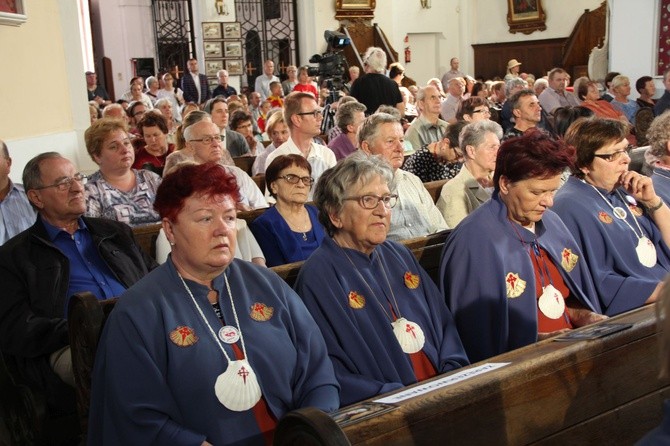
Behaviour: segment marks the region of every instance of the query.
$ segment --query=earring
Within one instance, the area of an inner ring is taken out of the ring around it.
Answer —
[[[170,246],[175,246],[175,242],[173,241],[169,241]]]

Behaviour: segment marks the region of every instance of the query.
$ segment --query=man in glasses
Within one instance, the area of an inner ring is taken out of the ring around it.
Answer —
[[[76,292],[89,291],[101,299],[118,296],[157,265],[135,242],[130,228],[126,225],[112,220],[84,217],[86,202],[84,191],[85,176],[78,172],[70,161],[55,152],[48,152],[36,156],[27,163],[23,173],[23,184],[32,205],[39,215],[33,225],[0,247],[0,279],[3,289],[3,297],[0,301],[0,349],[6,361],[16,367],[19,381],[44,394],[50,409],[69,412],[74,410],[74,386],[66,318],[69,297]]]
[[[290,138],[270,154],[266,159],[265,168],[277,157],[281,155],[298,154],[306,158],[312,168],[312,176],[316,182],[323,172],[336,164],[336,157],[332,150],[325,146],[315,143],[313,138],[320,134],[320,128],[323,116],[316,100],[311,94],[303,92],[294,92],[285,98],[284,107],[284,116],[290,132]],[[312,189],[309,194],[308,200],[312,200]]]
[[[379,155],[388,161],[392,168],[394,173],[392,192],[398,195],[398,201],[391,214],[391,222],[387,237],[395,241],[418,237],[448,229],[446,222],[419,177],[400,168],[404,161],[403,141],[404,139],[402,127],[398,119],[389,114],[383,113],[375,113],[367,118],[359,130],[359,146],[361,150],[370,155]]]

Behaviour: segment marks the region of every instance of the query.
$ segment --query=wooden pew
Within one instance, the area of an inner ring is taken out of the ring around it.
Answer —
[[[421,237],[405,240],[401,242],[411,250],[421,265],[428,273],[435,283],[438,283],[439,265],[441,253],[446,239],[451,231],[442,231],[442,232]],[[291,263],[277,266],[270,268],[292,287],[296,280],[304,261]]]
[[[657,380],[657,341],[661,334],[656,329],[654,307],[647,306],[604,321],[600,325],[612,323],[632,324],[631,328],[599,339],[579,341],[555,341],[550,339],[519,349],[410,387],[414,388],[486,363],[510,363],[503,367],[398,403],[393,410],[371,418],[352,422],[336,431],[324,414],[301,410],[280,421],[275,438],[275,445],[299,444],[303,439],[312,440],[305,444],[338,445],[438,444],[477,444],[513,445],[528,444],[632,444],[648,431],[660,423],[662,402],[670,396],[670,382]],[[315,422],[328,428],[328,436],[321,436],[314,428]]]
[[[76,385],[77,408],[79,413],[81,430],[85,437],[87,432],[91,386],[91,378],[96,351],[101,332],[107,317],[117,302],[117,298],[100,301],[90,291],[73,294],[68,307],[68,326],[73,368]]]
[[[435,181],[423,183],[424,187],[426,188],[433,199],[433,202],[436,203],[440,195],[443,186],[449,180],[439,180]]]
[[[252,176],[252,167],[254,162],[256,158],[255,156],[241,156],[237,157],[233,157],[235,165],[244,171],[250,176]]]
[[[263,194],[266,191],[265,176],[264,174],[260,174],[258,175],[252,176],[252,178],[257,185]]]
[[[162,225],[159,223],[154,224],[136,227],[132,229],[135,238],[138,244],[142,249],[146,253],[155,259],[156,257],[156,241]]]

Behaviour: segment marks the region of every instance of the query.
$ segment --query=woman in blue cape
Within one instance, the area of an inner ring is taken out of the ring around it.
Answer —
[[[168,261],[123,294],[108,319],[99,344],[93,375],[88,442],[93,445],[136,444],[197,445],[270,444],[277,420],[289,410],[310,406],[331,412],[339,407],[338,388],[322,337],[312,318],[296,294],[275,273],[251,263],[233,259],[236,246],[236,203],[240,198],[235,178],[217,163],[184,166],[165,177],[158,191],[155,204],[172,251]]]
[[[396,204],[397,196],[390,193],[389,184],[394,176],[390,166],[381,157],[355,153],[324,173],[316,186],[314,196],[320,219],[329,235],[301,268],[295,287],[323,333],[341,390],[342,405],[349,404],[414,383],[469,364],[450,313],[443,301],[436,286],[406,247],[386,239],[389,228],[391,208]]]
[[[504,142],[498,153],[493,181],[495,189],[492,197],[462,221],[447,239],[440,266],[441,288],[454,317],[466,351],[471,361],[476,362],[535,342],[540,339],[602,319],[591,278],[579,247],[563,223],[550,209],[563,172],[572,162],[574,151],[538,130]]]
[[[572,176],[556,196],[554,209],[577,240],[593,277],[601,307],[606,315],[615,315],[655,301],[661,287],[660,283],[670,270],[670,209],[656,193],[652,179],[628,169],[630,161],[626,125],[615,120],[595,118],[577,121],[566,131],[565,140],[577,149],[577,160]]]

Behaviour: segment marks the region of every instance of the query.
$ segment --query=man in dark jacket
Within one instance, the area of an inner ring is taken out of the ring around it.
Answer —
[[[73,164],[55,151],[38,155],[27,163],[23,173],[24,186],[31,204],[39,212],[35,223],[0,247],[0,281],[3,291],[0,300],[0,349],[11,369],[17,374],[16,379],[44,393],[51,408],[61,411],[72,409],[74,380],[72,373],[67,324],[68,297],[77,292],[90,291],[100,299],[118,296],[156,266],[155,261],[141,251],[128,226],[112,220],[82,217],[87,208],[84,188],[85,176],[77,172]]]

